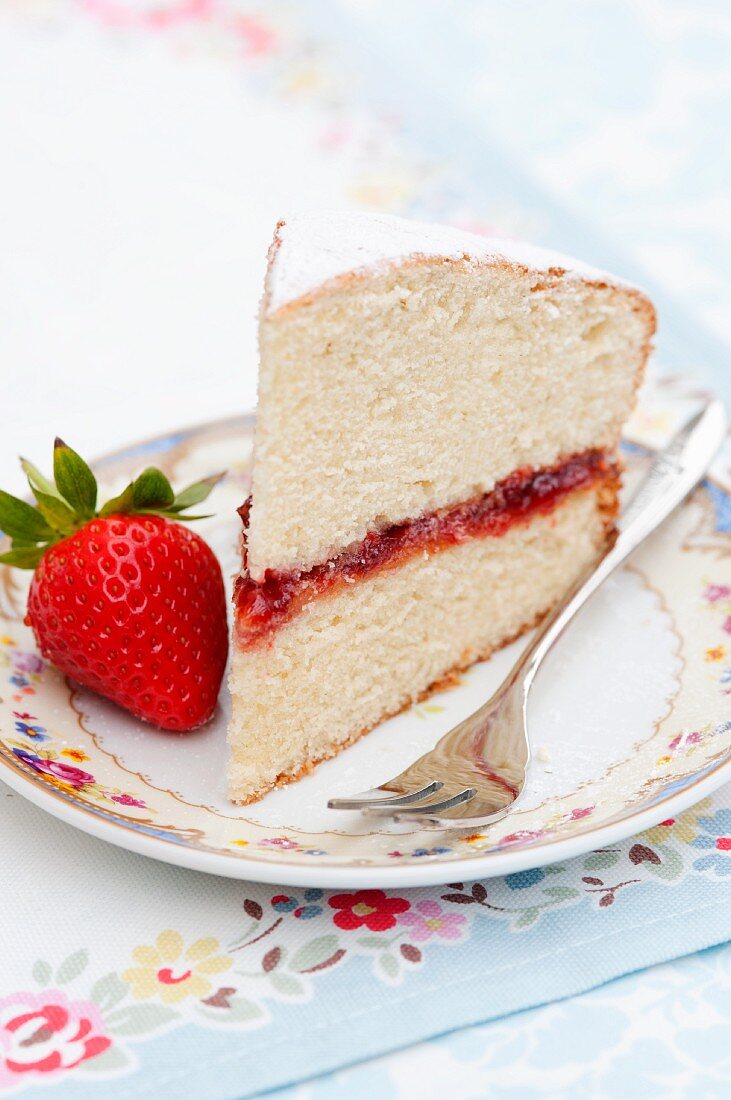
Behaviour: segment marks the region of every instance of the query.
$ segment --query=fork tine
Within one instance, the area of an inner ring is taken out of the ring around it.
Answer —
[[[412,817],[426,819],[431,815],[443,812],[467,802],[475,796],[477,792],[475,788],[466,788],[439,801],[432,803],[426,803],[420,802],[411,813]],[[393,812],[391,808],[387,806],[364,807],[363,812],[374,815]],[[394,817],[398,820],[404,819],[400,813],[394,813]]]
[[[387,809],[406,806],[426,798],[437,792],[443,787],[443,783],[439,781],[432,781],[416,791],[404,794],[385,795],[382,788],[377,788],[347,797],[330,799],[327,808],[347,810],[363,810],[381,808]]]
[[[438,829],[473,829],[485,827],[502,820],[510,811],[514,803],[510,802],[499,808],[486,809],[485,803],[479,802],[473,814],[470,811],[474,801],[467,806],[464,817],[454,813],[434,812],[428,813],[428,806],[422,812],[418,806],[410,811],[394,813],[394,820],[400,823],[417,824],[423,828]]]

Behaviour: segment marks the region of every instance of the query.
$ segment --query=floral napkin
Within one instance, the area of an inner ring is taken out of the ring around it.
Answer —
[[[10,791],[4,789],[0,856],[5,904],[0,911],[0,1092],[50,1084],[59,1097],[200,1096],[227,1098],[254,1096],[450,1030],[583,991],[618,975],[731,938],[731,790],[724,789],[677,819],[665,821],[642,835],[571,861],[487,881],[412,891],[369,889],[333,891],[263,887],[182,870],[116,849],[57,822]]]

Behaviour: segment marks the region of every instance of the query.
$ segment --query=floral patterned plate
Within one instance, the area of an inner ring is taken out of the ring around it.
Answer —
[[[326,810],[326,797],[362,789],[396,773],[484,700],[513,662],[521,642],[470,670],[457,685],[387,722],[306,779],[271,794],[257,805],[241,808],[226,802],[224,779],[227,696],[224,691],[216,719],[204,730],[185,736],[159,733],[69,682],[41,659],[23,622],[26,576],[6,568],[0,575],[0,777],[14,789],[64,821],[111,843],[172,863],[227,876],[304,886],[425,885],[515,872],[599,848],[673,816],[731,778],[731,450],[719,458],[708,480],[580,615],[550,658],[533,691],[530,718],[534,759],[524,799],[506,821],[470,834],[423,832]],[[103,487],[115,491],[150,456],[180,483],[225,467],[230,472],[211,499],[216,514],[199,527],[219,554],[227,576],[236,573],[238,522],[235,510],[248,493],[253,417],[243,417],[209,424],[133,446],[96,464]],[[697,398],[688,382],[664,378],[648,387],[628,431],[625,452],[628,485],[646,469],[650,453],[688,414]]]

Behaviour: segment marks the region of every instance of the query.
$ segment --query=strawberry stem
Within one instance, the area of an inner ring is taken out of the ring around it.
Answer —
[[[0,531],[11,538],[11,549],[0,556],[0,563],[34,570],[46,549],[82,527],[93,518],[119,514],[159,515],[167,519],[193,521],[207,516],[186,514],[188,509],[204,501],[225,475],[220,473],[191,484],[176,495],[166,475],[155,467],[148,467],[120,493],[97,510],[97,480],[88,464],[59,437],[54,443],[54,481],[49,481],[28,459],[19,459],[36,502],[35,506],[0,489]]]

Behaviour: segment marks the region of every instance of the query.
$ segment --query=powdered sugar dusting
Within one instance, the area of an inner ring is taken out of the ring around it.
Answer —
[[[333,212],[300,215],[289,218],[278,226],[270,256],[265,299],[265,313],[270,314],[336,278],[351,272],[378,269],[411,257],[437,257],[443,259],[464,259],[477,263],[514,262],[538,273],[560,268],[570,278],[589,279],[618,284],[621,280],[564,255],[524,243],[475,235],[453,227],[408,220],[396,216],[355,212]]]

